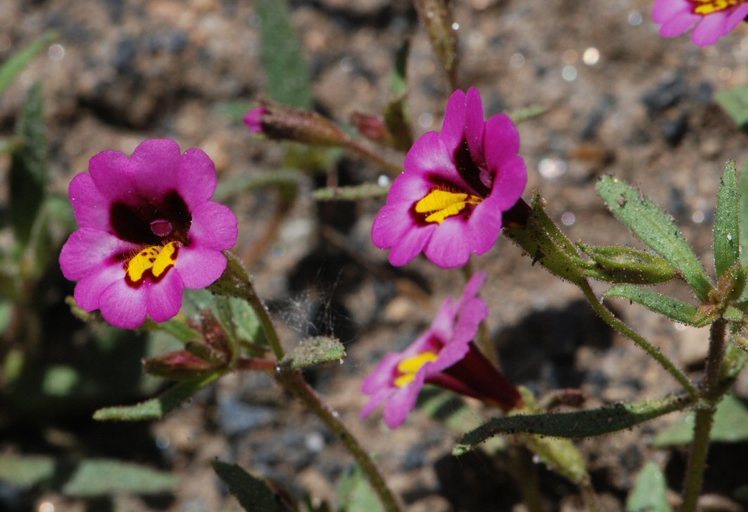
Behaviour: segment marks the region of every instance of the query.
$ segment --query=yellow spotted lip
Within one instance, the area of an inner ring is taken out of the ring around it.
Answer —
[[[695,5],[693,11],[694,14],[704,15],[708,15],[727,10],[731,8],[736,7],[748,2],[748,0],[691,0]]]
[[[435,188],[415,204],[415,212],[422,214],[427,214],[424,220],[429,223],[435,223],[440,224],[450,217],[457,215],[464,210],[470,205],[475,206],[479,205],[483,200],[481,197],[461,192]]]

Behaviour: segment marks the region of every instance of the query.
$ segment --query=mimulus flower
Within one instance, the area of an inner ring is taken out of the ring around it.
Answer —
[[[148,317],[157,322],[167,321],[181,309],[183,290],[207,287],[221,276],[227,263],[222,251],[229,249],[236,243],[238,226],[236,217],[227,207],[210,200],[216,188],[216,170],[210,158],[201,149],[191,148],[182,154],[177,143],[166,139],[155,139],[142,142],[130,157],[118,151],[104,151],[91,158],[88,172],[78,174],[70,183],[69,194],[79,229],[72,233],[63,247],[59,259],[62,271],[66,278],[77,282],[74,293],[77,305],[87,311],[100,310],[103,317],[113,325],[124,328],[136,328]]]
[[[652,12],[653,21],[661,25],[659,33],[664,37],[676,37],[696,26],[691,37],[693,42],[699,46],[706,46],[714,44],[722,37],[728,34],[742,21],[748,16],[748,0],[656,0]]]
[[[415,406],[418,394],[426,382],[499,406],[506,411],[519,405],[521,399],[517,389],[500,374],[471,343],[478,331],[479,325],[488,316],[488,308],[478,294],[486,279],[485,273],[478,273],[469,281],[459,302],[450,297],[446,299],[430,327],[403,352],[387,354],[376,368],[363,382],[361,390],[371,398],[361,412],[362,417],[366,417],[384,403],[384,420],[390,428],[395,428],[402,424]]]
[[[507,115],[496,115],[485,121],[480,93],[472,87],[467,93],[456,90],[449,99],[441,132],[427,132],[416,141],[405,158],[404,171],[393,183],[384,206],[377,215],[372,228],[372,241],[378,248],[391,249],[388,261],[397,266],[406,264],[422,252],[436,265],[446,268],[458,267],[466,264],[472,253],[479,255],[486,253],[496,242],[502,227],[502,212],[509,210],[519,200],[527,182],[525,161],[518,154],[520,142],[518,131]]]

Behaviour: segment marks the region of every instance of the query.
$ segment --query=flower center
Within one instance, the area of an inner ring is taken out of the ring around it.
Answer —
[[[693,14],[708,15],[726,10],[746,3],[748,0],[690,0],[694,3]]]
[[[439,356],[435,353],[430,351],[426,351],[414,356],[403,360],[398,364],[397,369],[400,375],[394,379],[394,385],[399,388],[404,387],[413,382],[417,373],[425,364],[436,361]]]
[[[165,245],[161,246],[152,245],[147,247],[139,252],[126,263],[126,275],[128,280],[135,284],[139,284],[145,277],[148,271],[155,278],[159,278],[175,265],[179,246],[177,242],[170,242]]]
[[[461,212],[469,205],[476,206],[481,203],[482,199],[481,197],[465,193],[439,189],[434,189],[416,203],[415,210],[417,213],[428,214],[425,218],[426,222],[436,223],[441,224],[444,220]]]
[[[173,230],[173,226],[168,220],[162,219],[151,221],[150,226],[151,232],[155,235],[162,238],[170,235]]]

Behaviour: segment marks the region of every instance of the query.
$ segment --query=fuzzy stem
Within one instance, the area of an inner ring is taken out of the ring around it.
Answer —
[[[283,387],[294,394],[306,404],[345,445],[349,452],[354,458],[377,494],[386,512],[400,512],[401,508],[373,460],[359,442],[338,418],[336,414],[325,404],[305,380],[302,373],[297,370],[276,372],[276,378]]]
[[[717,406],[722,397],[718,384],[721,367],[723,363],[725,351],[726,331],[726,322],[721,319],[711,324],[709,350],[706,362],[705,375],[701,385],[701,391],[705,404],[696,410],[694,434],[689,453],[684,483],[682,512],[695,512],[702,487],[704,474],[709,447],[711,430]]]
[[[402,165],[393,163],[368,147],[364,145],[360,142],[350,137],[346,142],[345,147],[362,157],[370,160],[376,164],[386,169],[391,173],[395,175],[401,174],[403,170]]]
[[[686,375],[674,365],[672,361],[663,354],[661,350],[653,345],[643,337],[619,319],[607,308],[601,303],[588,283],[584,281],[578,285],[595,312],[610,326],[621,334],[629,338],[655,360],[683,386],[693,400],[698,400],[699,394],[697,389]]]
[[[386,512],[400,512],[400,507],[374,462],[359,442],[306,382],[302,373],[298,370],[284,371],[280,370],[275,373],[277,381],[286,389],[302,400],[333,432],[344,444],[366,476],[380,500]],[[284,358],[284,353],[277,332],[265,306],[259,298],[250,282],[245,282],[245,296],[256,313],[271,347],[278,361]]]

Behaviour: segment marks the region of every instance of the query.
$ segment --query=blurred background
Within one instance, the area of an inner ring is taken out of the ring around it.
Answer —
[[[461,293],[460,271],[443,272],[422,259],[395,270],[369,240],[370,225],[383,200],[314,202],[310,192],[323,186],[390,182],[386,170],[340,150],[317,150],[252,137],[240,119],[279,78],[266,72],[275,47],[262,42],[263,27],[284,27],[285,2],[266,0],[3,0],[0,4],[0,63],[37,41],[38,54],[0,95],[0,428],[0,511],[191,511],[240,510],[209,466],[214,458],[236,462],[300,499],[306,494],[335,503],[338,485],[350,476],[354,463],[329,432],[263,374],[230,374],[160,421],[124,424],[92,421],[92,412],[103,406],[139,402],[164,388],[164,381],[143,375],[140,358],[174,349],[175,341],[162,334],[121,331],[74,317],[64,299],[74,290],[56,266],[59,248],[75,224],[65,200],[68,181],[101,149],[131,152],[144,138],[167,137],[210,154],[223,184],[218,194],[240,217],[240,238],[235,250],[254,276],[258,292],[269,304],[288,346],[306,335],[331,334],[341,338],[349,353],[346,363],[310,371],[309,378],[349,427],[364,438],[395,489],[412,511],[504,511],[519,505],[519,497],[502,462],[477,452],[458,459],[450,455],[455,437],[487,415],[475,404],[444,410],[450,421],[437,421],[421,410],[393,433],[377,417],[360,421],[360,382],[386,352],[404,348],[427,326],[444,297]],[[698,49],[685,37],[666,41],[656,34],[647,0],[464,0],[452,3],[460,50],[459,84],[481,89],[487,114],[543,105],[548,112],[519,126],[530,178],[526,199],[536,189],[546,198],[548,210],[574,240],[603,244],[638,244],[608,213],[593,190],[597,177],[612,173],[637,185],[674,216],[709,267],[715,197],[725,160],[746,163],[746,136],[714,101],[717,92],[748,82],[748,28],[740,27],[714,47]],[[508,377],[538,393],[562,387],[581,387],[590,407],[613,401],[660,397],[676,388],[675,383],[632,345],[597,320],[576,289],[545,274],[506,239],[474,263],[491,277],[483,294],[492,311],[488,324]],[[439,128],[450,89],[412,3],[406,0],[288,1],[289,32],[277,31],[278,42],[299,40],[303,68],[290,68],[283,80],[315,110],[348,127],[354,111],[380,115],[392,98],[396,53],[410,39],[406,103],[415,136]],[[623,434],[580,442],[606,510],[621,510],[636,473],[650,459],[665,467],[671,489],[680,488],[685,449],[653,441],[657,430],[680,419],[676,414]],[[745,441],[713,447],[705,490],[723,510],[741,510],[748,502],[748,479],[743,469],[748,447]],[[682,365],[699,373],[706,349],[704,331],[667,324],[635,306],[616,309]],[[17,194],[10,179],[18,154],[13,145],[31,132],[46,140],[47,154],[24,154],[36,195]],[[551,510],[578,510],[581,505],[574,486],[539,466],[541,483]],[[736,395],[748,399],[748,379],[737,384]],[[688,300],[688,291],[676,287],[668,291]]]

